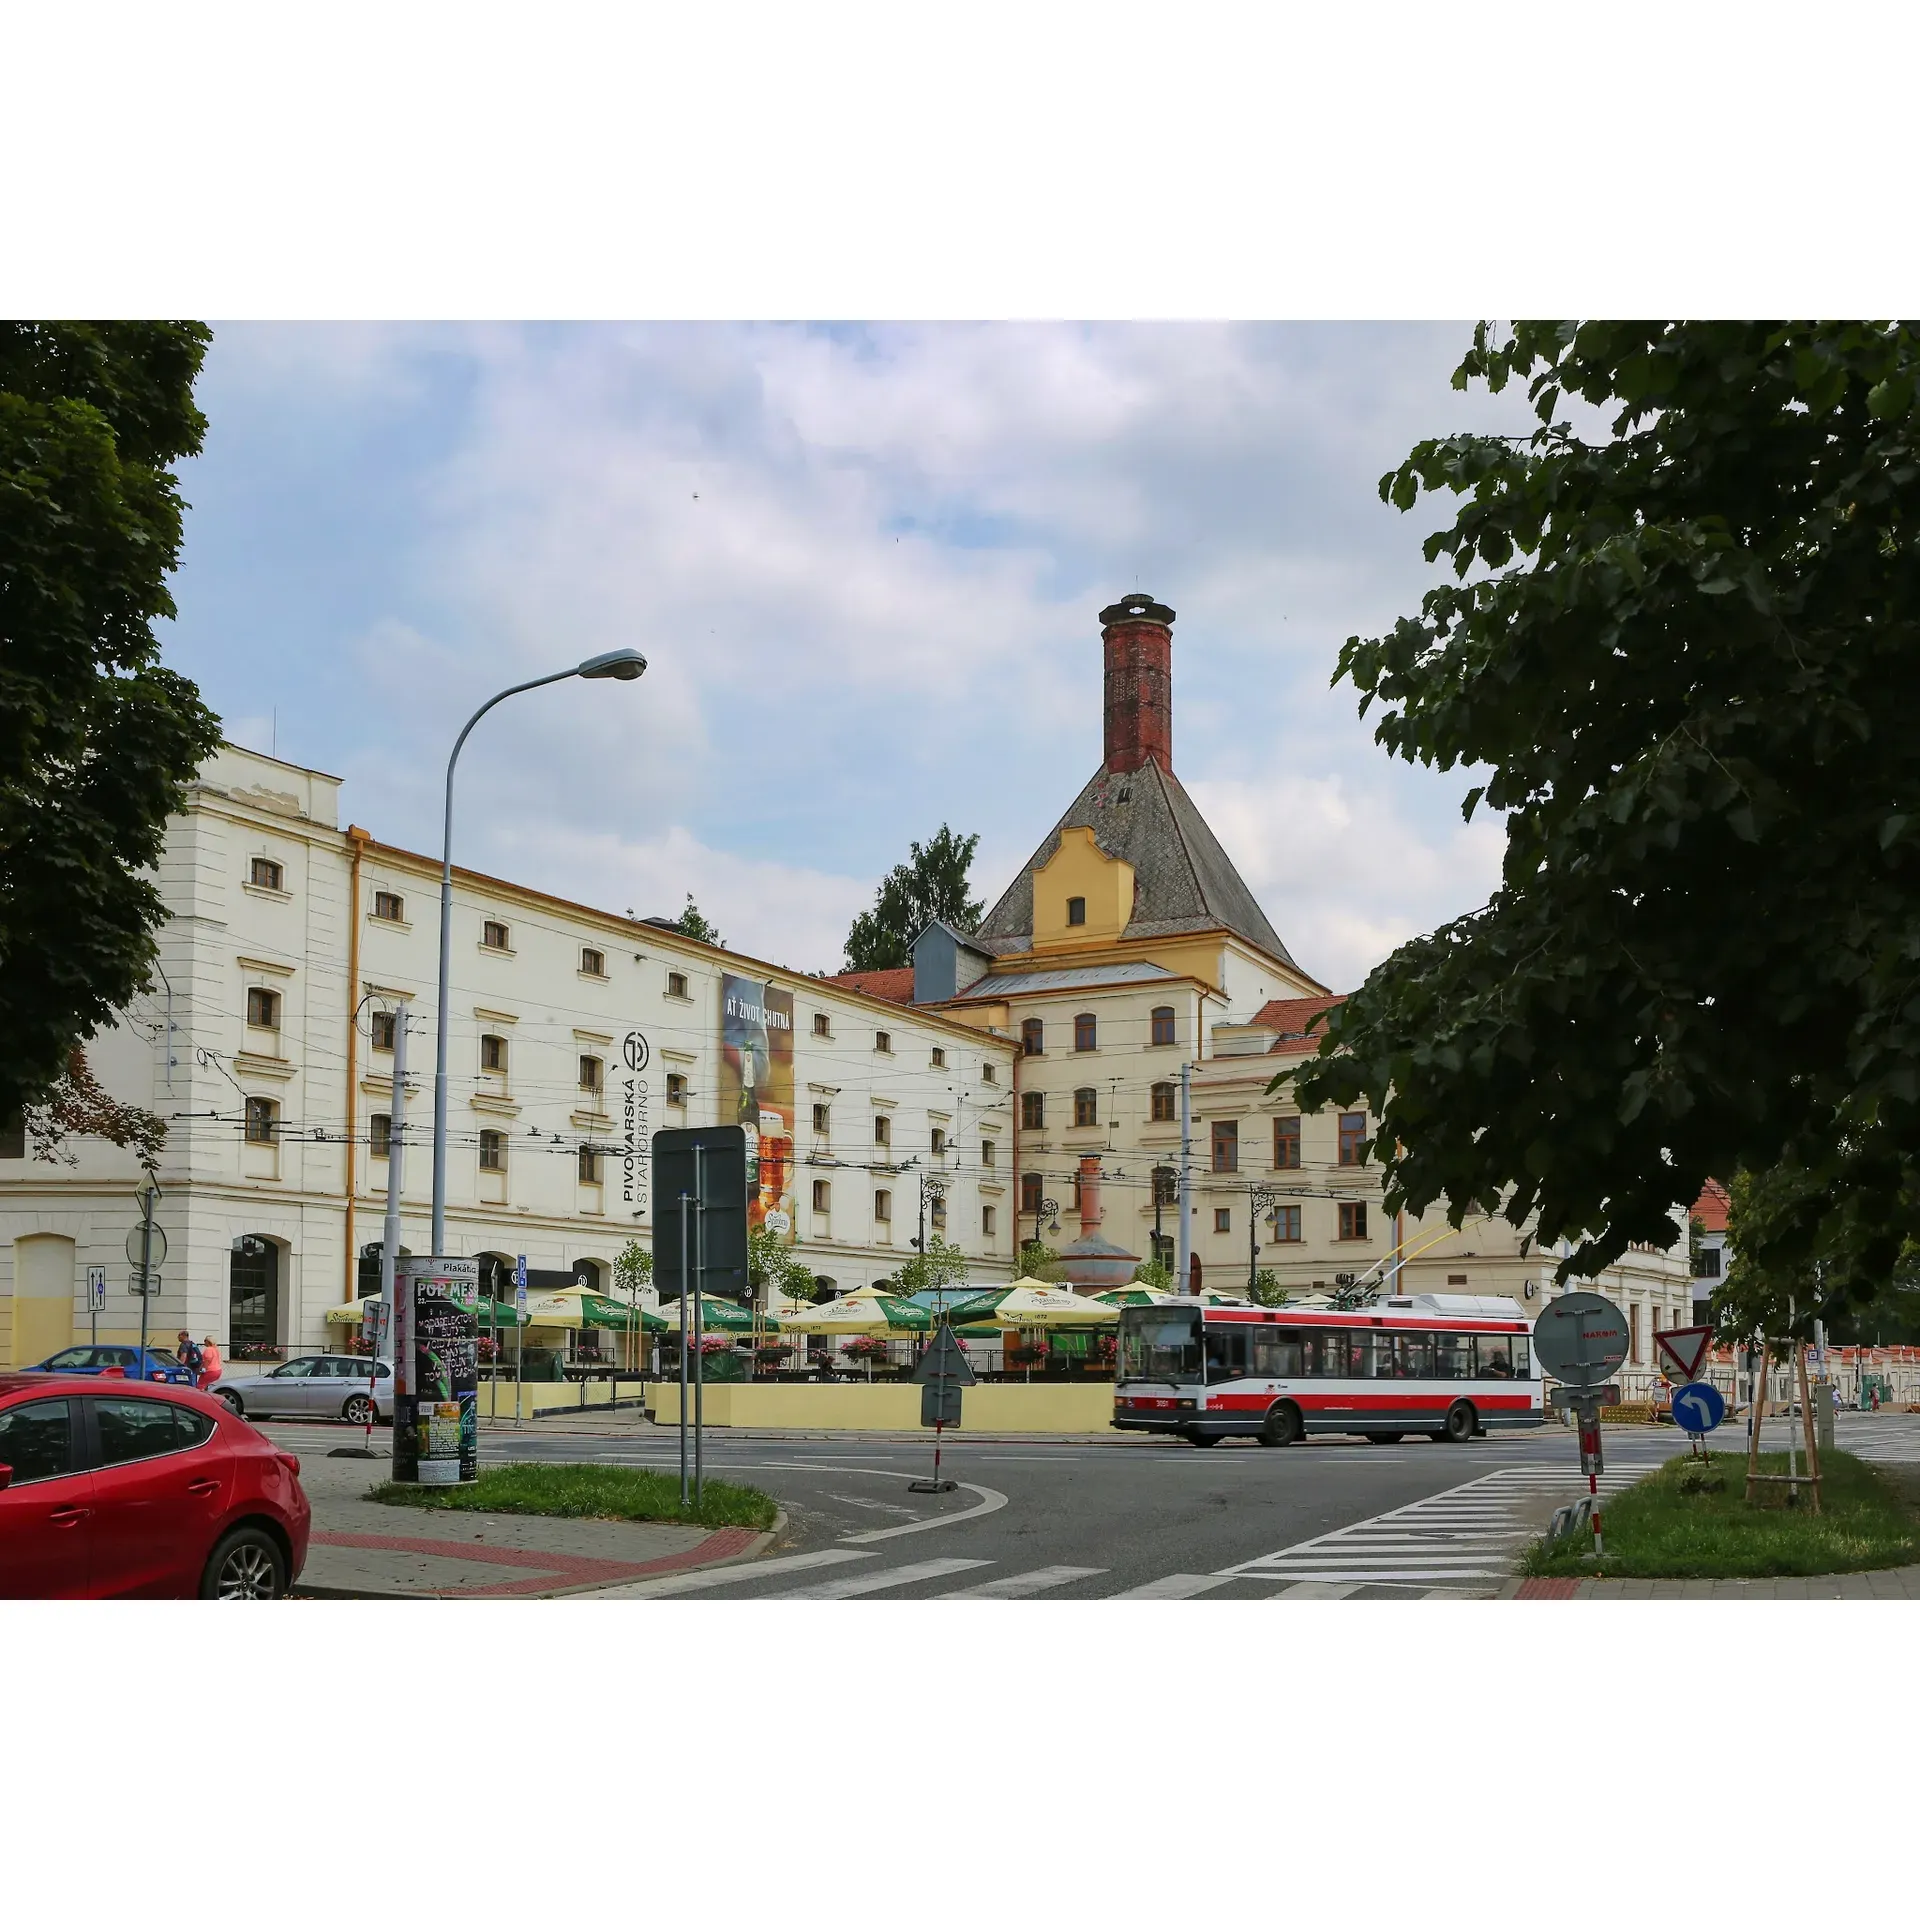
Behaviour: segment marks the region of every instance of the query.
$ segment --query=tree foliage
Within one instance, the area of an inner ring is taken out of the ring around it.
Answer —
[[[1174,1278],[1171,1269],[1157,1259],[1150,1259],[1137,1265],[1131,1278],[1131,1284],[1149,1287],[1161,1291],[1175,1291]]]
[[[1336,671],[1383,711],[1375,738],[1408,761],[1489,770],[1467,799],[1507,815],[1502,884],[1484,907],[1398,949],[1328,1020],[1320,1054],[1293,1075],[1302,1106],[1370,1104],[1389,1206],[1497,1209],[1547,1242],[1572,1241],[1562,1272],[1596,1274],[1636,1240],[1669,1246],[1705,1178],[1790,1159],[1849,1208],[1861,1286],[1885,1276],[1911,1232],[1920,1070],[1920,558],[1915,331],[1895,324],[1531,323],[1500,339],[1483,325],[1453,384],[1527,382],[1540,425],[1526,438],[1463,435],[1423,442],[1380,488],[1403,511],[1429,492],[1458,496],[1455,518],[1425,543],[1455,574],[1382,638],[1348,640]],[[1611,416],[1591,439],[1562,417],[1569,397]]]
[[[979,835],[956,836],[945,823],[927,843],[912,842],[909,861],[895,866],[878,888],[874,906],[855,917],[845,945],[845,968],[858,972],[909,965],[909,943],[936,917],[965,933],[975,931],[984,912],[984,902],[969,898],[969,874]]]
[[[1049,1285],[1061,1284],[1060,1260],[1058,1254],[1041,1240],[1036,1238],[1021,1243],[1014,1264],[1016,1279],[1029,1280]]]
[[[697,905],[693,896],[689,891],[683,911],[675,923],[676,929],[685,936],[723,949],[725,944],[716,926],[706,918]]]
[[[787,1299],[805,1304],[812,1304],[819,1296],[819,1277],[801,1263],[784,1239],[763,1227],[749,1229],[749,1271],[752,1284],[770,1294],[776,1291]]]
[[[1276,1271],[1270,1268],[1257,1268],[1249,1287],[1249,1299],[1254,1304],[1266,1307],[1279,1307],[1285,1305],[1291,1297],[1290,1290],[1281,1281]]]
[[[218,724],[189,681],[161,666],[152,623],[175,610],[166,583],[179,555],[183,510],[171,466],[199,449],[206,425],[191,392],[210,334],[196,323],[0,324],[0,1027],[0,1117],[43,1102],[67,1072],[75,1045],[104,1026],[146,983],[164,910],[153,880],[167,818],[181,806],[186,784],[219,743]]]
[[[905,1297],[924,1290],[941,1289],[949,1291],[966,1287],[969,1264],[963,1250],[934,1233],[925,1252],[918,1252],[880,1283],[884,1290]]]

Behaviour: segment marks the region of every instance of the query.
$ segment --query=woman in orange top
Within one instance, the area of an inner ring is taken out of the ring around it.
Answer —
[[[197,1384],[202,1389],[211,1391],[220,1378],[222,1371],[222,1362],[216,1339],[210,1335],[200,1343],[202,1358]]]

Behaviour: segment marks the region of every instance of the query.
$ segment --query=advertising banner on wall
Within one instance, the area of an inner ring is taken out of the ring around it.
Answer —
[[[750,1227],[770,1229],[789,1244],[795,1236],[790,1191],[795,1106],[793,993],[785,989],[728,974],[722,976],[719,1087],[719,1121],[747,1128],[749,1161],[757,1157],[760,1175],[750,1196]]]
[[[451,1484],[477,1476],[478,1261],[430,1256],[400,1259],[396,1264],[397,1321],[395,1330],[394,1479],[425,1484]]]
[[[616,1073],[619,1105],[621,1203],[636,1222],[647,1219],[650,1212],[651,1141],[650,1088],[651,1047],[643,1031],[634,1028],[623,1036]]]

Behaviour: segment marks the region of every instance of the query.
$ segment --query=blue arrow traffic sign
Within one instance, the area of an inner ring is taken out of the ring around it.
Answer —
[[[1705,1382],[1693,1382],[1676,1390],[1672,1397],[1672,1413],[1676,1424],[1684,1431],[1695,1434],[1704,1434],[1718,1427],[1725,1418],[1727,1404],[1718,1389]]]

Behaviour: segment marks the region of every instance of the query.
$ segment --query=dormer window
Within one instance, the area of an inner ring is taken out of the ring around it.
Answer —
[[[1067,924],[1074,927],[1086,925],[1086,899],[1082,896],[1072,896],[1066,900]]]

